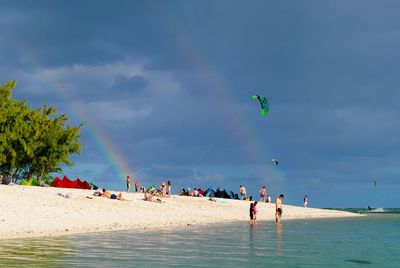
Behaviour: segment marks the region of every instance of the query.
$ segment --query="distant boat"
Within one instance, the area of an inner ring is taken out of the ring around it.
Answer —
[[[373,212],[385,212],[384,208],[375,208],[377,209],[373,210]]]
[[[385,208],[371,208],[369,205],[368,207],[369,213],[378,213],[387,212],[383,209]]]

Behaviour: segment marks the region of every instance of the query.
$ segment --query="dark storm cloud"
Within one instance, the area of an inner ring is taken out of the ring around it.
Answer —
[[[143,90],[144,88],[148,83],[144,77],[137,75],[136,76],[130,77],[120,76],[116,77],[116,79],[114,87],[115,91],[119,92],[125,95],[130,95],[134,94]]]
[[[30,49],[30,53],[34,54],[38,63],[42,66],[60,66],[72,64],[89,64],[102,63],[125,58],[127,54],[132,56],[153,55],[161,46],[165,46],[160,51],[170,47],[168,40],[168,33],[159,30],[163,28],[162,22],[157,20],[166,11],[172,9],[174,5],[161,2],[157,3],[143,3],[127,1],[121,1],[114,5],[109,5],[108,1],[94,1],[66,2],[41,1],[37,2],[0,2],[2,8],[20,15],[15,19],[10,21],[2,27],[7,36],[12,37],[14,42],[24,43]]]
[[[379,176],[383,185],[397,185],[400,139],[400,127],[397,123],[400,76],[398,48],[400,44],[400,20],[398,16],[399,2],[376,3],[372,1],[335,2],[199,1],[138,2],[134,1],[118,1],[112,4],[107,1],[7,1],[0,1],[0,69],[1,79],[15,79],[19,81],[15,94],[21,99],[29,98],[35,106],[44,102],[57,106],[61,112],[73,113],[74,120],[92,122],[99,126],[133,167],[150,182],[164,176],[180,177],[187,175],[197,185],[210,185],[213,181],[233,188],[245,178],[254,190],[271,173],[263,174],[270,157],[279,158],[295,195],[302,196],[304,191],[313,192],[315,202],[327,206],[338,201],[335,195],[325,195],[335,182],[353,187]],[[87,132],[83,132],[87,150],[80,158],[84,163],[108,166],[95,173],[103,183],[115,175],[115,171],[98,152]],[[266,95],[270,98],[271,110],[267,117],[256,120],[250,97],[254,94]],[[261,153],[256,160],[252,155],[254,144]],[[65,99],[54,89],[59,87],[69,98]],[[258,170],[252,170],[249,165],[258,166]],[[335,189],[335,194],[340,194],[340,188]],[[244,136],[239,127],[245,128]],[[185,186],[183,179],[178,186]]]

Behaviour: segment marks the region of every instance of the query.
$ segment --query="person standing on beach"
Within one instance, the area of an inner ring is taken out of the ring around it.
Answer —
[[[254,220],[253,218],[254,224],[256,224],[257,209],[257,203],[259,202],[255,201],[254,203],[253,210]]]
[[[251,225],[256,224],[256,220],[257,208],[256,209],[257,202],[253,202],[255,203],[250,203],[249,215],[250,217],[250,223]]]
[[[139,184],[137,178],[135,181],[134,187],[135,185],[135,192],[137,193],[139,188]]]
[[[256,224],[257,208],[257,201],[254,201],[256,202],[250,204],[250,224],[256,225],[254,224]]]
[[[267,195],[267,201],[265,202],[270,203],[271,203],[271,196],[269,195]]]
[[[130,188],[130,184],[131,180],[130,181],[130,176],[127,176],[126,179],[127,192],[129,192]]]
[[[284,195],[282,194],[276,199],[275,203],[276,207],[276,211],[275,215],[276,219],[276,223],[279,223],[280,222],[283,211],[282,208],[282,200],[284,199]]]
[[[166,196],[167,194],[166,186],[165,182],[162,182],[161,189],[161,196]]]
[[[167,182],[167,188],[168,186],[167,193],[169,195],[171,195],[171,182],[169,179]]]
[[[308,205],[308,197],[309,196],[305,195],[303,201],[304,203],[304,207],[307,207]]]
[[[260,187],[260,200],[258,201],[262,202],[266,202],[266,195],[267,193],[266,188],[264,185],[261,189]]]
[[[240,185],[239,194],[240,192],[240,199],[242,200],[246,199],[247,195],[246,197],[246,188],[244,186]]]

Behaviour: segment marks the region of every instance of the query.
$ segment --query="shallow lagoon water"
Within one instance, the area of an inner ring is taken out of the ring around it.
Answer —
[[[99,233],[43,238],[1,240],[0,251],[0,267],[7,267],[131,267],[265,267],[269,266],[278,267],[400,267],[400,214],[371,214],[364,217],[348,219],[328,219],[284,221],[280,226],[272,222],[259,222],[255,228],[246,222],[201,226],[190,226],[178,228],[149,231],[132,231]]]

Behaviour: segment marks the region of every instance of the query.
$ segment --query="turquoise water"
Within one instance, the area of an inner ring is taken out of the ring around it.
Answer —
[[[247,222],[202,226],[189,226],[178,229],[167,229],[155,231],[137,231],[115,232],[44,238],[9,240],[0,240],[0,267],[20,266],[25,267],[174,267],[400,267],[400,214],[372,213],[364,217],[349,219],[330,219],[285,221],[280,225],[270,222],[259,222],[256,227],[251,227]]]
[[[369,209],[365,208],[333,208],[332,209],[336,210],[340,210],[347,211],[355,213],[365,214],[367,215],[371,213],[375,213],[392,214],[400,214],[400,208],[373,208]],[[331,209],[331,208],[327,208],[327,209]]]

